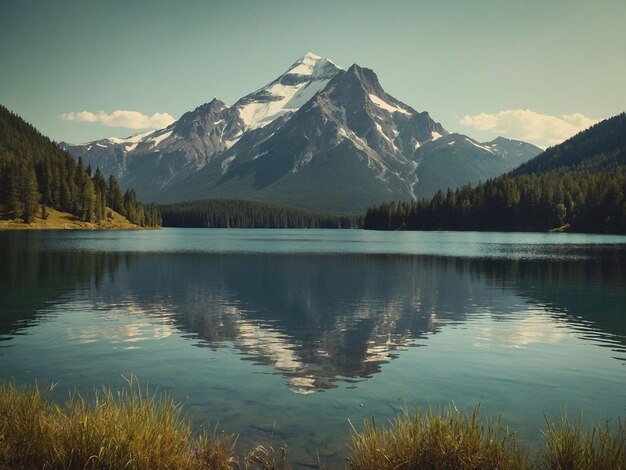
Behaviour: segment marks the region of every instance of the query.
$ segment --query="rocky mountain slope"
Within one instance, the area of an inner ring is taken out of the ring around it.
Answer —
[[[165,129],[135,135],[125,139],[111,138],[78,145],[61,145],[85,163],[117,177],[124,186],[133,186],[144,200],[171,202],[212,197],[242,198],[324,210],[356,211],[386,200],[408,200],[431,195],[439,189],[487,179],[510,171],[539,153],[540,149],[529,144],[500,138],[488,143],[481,143],[461,134],[451,134],[425,112],[419,112],[386,93],[372,70],[354,64],[345,71],[327,59],[307,53],[274,81],[228,106],[217,98],[187,113]]]

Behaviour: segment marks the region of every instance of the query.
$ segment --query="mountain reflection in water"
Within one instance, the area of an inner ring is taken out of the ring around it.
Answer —
[[[77,341],[123,343],[127,348],[140,347],[142,339],[164,337],[180,331],[191,345],[212,348],[234,347],[248,360],[271,366],[286,378],[287,386],[295,392],[306,393],[336,387],[338,382],[362,381],[381,371],[381,366],[410,346],[427,346],[427,338],[449,325],[471,322],[474,317],[488,316],[495,321],[523,315],[527,304],[540,304],[553,319],[569,324],[579,334],[614,349],[616,359],[624,360],[626,347],[626,302],[624,250],[614,250],[596,257],[576,256],[561,260],[465,258],[425,255],[323,254],[108,253],[93,251],[31,251],[14,236],[2,247],[0,271],[0,333],[5,341],[16,335],[28,333],[29,328],[45,320],[52,310],[74,296],[88,303],[84,309],[111,316],[109,328],[91,328],[87,325],[69,335]],[[499,340],[522,344],[533,341],[542,331],[518,331],[514,337]]]

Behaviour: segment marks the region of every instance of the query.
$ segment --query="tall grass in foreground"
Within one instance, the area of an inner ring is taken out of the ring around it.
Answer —
[[[599,424],[590,429],[586,429],[581,423],[573,424],[563,414],[560,423],[556,424],[547,421],[547,430],[545,434],[545,447],[540,455],[540,464],[543,468],[556,469],[577,469],[586,470],[607,469],[622,470],[626,469],[626,424],[623,420],[619,420],[616,427],[610,427],[608,423],[603,426]]]
[[[235,455],[235,435],[221,436],[206,430],[193,435],[190,420],[182,415],[181,406],[166,394],[155,395],[141,390],[136,379],[131,378],[127,387],[116,393],[106,388],[97,390],[90,401],[78,394],[71,395],[63,407],[51,401],[52,387],[18,387],[12,383],[0,384],[0,468],[21,469],[213,469],[217,470],[288,469],[286,447],[258,446],[241,457]],[[515,435],[497,421],[480,418],[477,407],[469,414],[460,412],[452,406],[438,413],[431,411],[410,413],[406,411],[384,428],[366,420],[360,432],[353,428],[351,453],[348,458],[348,466],[357,470],[414,469],[497,469],[604,470],[626,470],[626,423],[620,419],[614,426],[602,425],[586,428],[581,424],[571,424],[565,416],[556,424],[548,421],[542,446],[533,453],[518,444]]]
[[[361,432],[353,428],[352,439],[352,452],[348,459],[350,467],[357,470],[416,469],[442,470],[469,469],[506,469],[587,470],[626,470],[626,425],[622,419],[614,426],[598,424],[586,429],[581,422],[572,425],[564,413],[558,425],[548,421],[543,446],[538,451],[532,452],[518,444],[515,434],[503,427],[499,421],[481,420],[476,407],[471,414],[462,413],[452,406],[440,413],[416,411],[412,416],[405,410],[403,414],[391,421],[390,427],[377,427],[374,422],[365,421]]]
[[[527,454],[518,447],[515,436],[501,425],[499,421],[480,421],[477,408],[469,415],[462,413],[452,406],[440,413],[416,411],[412,416],[407,411],[392,421],[390,428],[380,427],[367,421],[360,432],[353,429],[352,452],[349,460],[351,468],[367,470],[398,469],[518,469],[531,468]]]
[[[92,400],[88,401],[79,394],[72,394],[63,408],[50,400],[51,387],[43,389],[37,387],[19,388],[13,383],[0,385],[0,468],[23,469],[187,469],[262,469],[283,468],[286,463],[285,456],[277,457],[271,447],[258,446],[240,461],[234,455],[235,436],[218,436],[214,433],[203,432],[198,436],[193,436],[189,419],[181,416],[181,406],[166,394],[157,395],[142,391],[136,379],[130,378],[128,387],[118,392],[105,388],[96,391]]]

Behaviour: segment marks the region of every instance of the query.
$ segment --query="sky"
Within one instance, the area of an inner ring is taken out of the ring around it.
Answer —
[[[123,137],[146,130],[164,127],[184,113],[216,97],[229,104],[275,79],[308,50],[347,68],[354,63],[374,70],[386,92],[417,110],[427,111],[450,132],[460,132],[485,142],[499,135],[528,141],[543,147],[555,144],[598,121],[626,110],[626,0],[456,0],[425,1],[311,0],[99,1],[62,1],[0,0],[0,102],[56,141],[76,143],[107,137]]]

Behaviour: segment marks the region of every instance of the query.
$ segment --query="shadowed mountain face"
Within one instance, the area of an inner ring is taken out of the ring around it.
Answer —
[[[500,139],[482,144],[462,135],[451,135],[426,112],[418,112],[385,92],[373,71],[355,64],[345,71],[327,59],[308,53],[270,84],[242,98],[230,107],[216,99],[187,113],[167,128],[122,139],[113,138],[77,145],[61,144],[64,148],[94,167],[100,167],[104,174],[112,173],[126,186],[133,186],[143,200],[170,202],[211,197],[247,199],[286,204],[315,209],[354,211],[388,200],[408,200],[432,195],[439,189],[477,182],[509,171],[540,152],[539,148],[526,143]]]
[[[624,253],[612,251],[589,258],[582,256],[560,261],[458,258],[437,256],[285,254],[224,254],[112,253],[81,251],[37,251],[36,235],[3,234],[0,273],[0,332],[4,338],[27,333],[30,327],[47,320],[48,314],[78,298],[85,311],[124,317],[111,322],[147,323],[180,331],[191,345],[214,348],[234,347],[248,360],[271,366],[284,376],[290,389],[300,394],[335,387],[338,381],[359,381],[380,372],[383,364],[402,354],[403,349],[416,344],[452,324],[471,324],[473,318],[487,315],[502,322],[519,313],[520,305],[538,305],[556,319],[570,324],[582,334],[611,343],[623,356],[626,346],[626,326],[622,308],[626,302]],[[107,332],[91,332],[90,341]]]

